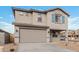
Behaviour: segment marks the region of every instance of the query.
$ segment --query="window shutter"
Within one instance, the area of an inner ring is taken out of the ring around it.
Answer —
[[[65,18],[66,17],[62,16],[62,23],[65,23]]]
[[[52,14],[52,22],[55,23],[55,18],[56,20],[55,14]]]

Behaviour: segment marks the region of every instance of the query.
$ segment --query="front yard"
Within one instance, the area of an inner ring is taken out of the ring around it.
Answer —
[[[0,52],[13,52],[17,51],[17,45],[16,45],[12,43],[13,44],[10,44],[0,45]]]
[[[64,48],[76,51],[78,52],[79,50],[79,42],[77,42],[69,41],[68,43],[65,41],[58,41],[56,42],[51,42],[54,44],[62,48]]]

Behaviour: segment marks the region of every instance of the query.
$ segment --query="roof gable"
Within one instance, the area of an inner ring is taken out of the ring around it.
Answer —
[[[68,16],[71,16],[69,14],[62,9],[60,8],[56,8],[52,9],[46,10],[46,12],[55,11],[56,10],[60,10],[61,11]]]

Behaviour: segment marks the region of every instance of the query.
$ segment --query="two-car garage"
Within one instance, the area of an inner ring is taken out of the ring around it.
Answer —
[[[46,40],[47,36],[47,29],[45,28],[34,28],[30,27],[32,28],[20,28],[20,38],[19,39],[20,43],[44,43],[48,40]]]

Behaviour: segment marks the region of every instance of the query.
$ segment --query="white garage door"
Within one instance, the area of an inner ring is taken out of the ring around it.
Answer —
[[[37,44],[37,42],[41,43],[46,42],[46,30],[42,30],[32,29],[20,29],[20,42],[22,43],[26,42],[29,43],[30,42],[31,43],[36,42]]]

